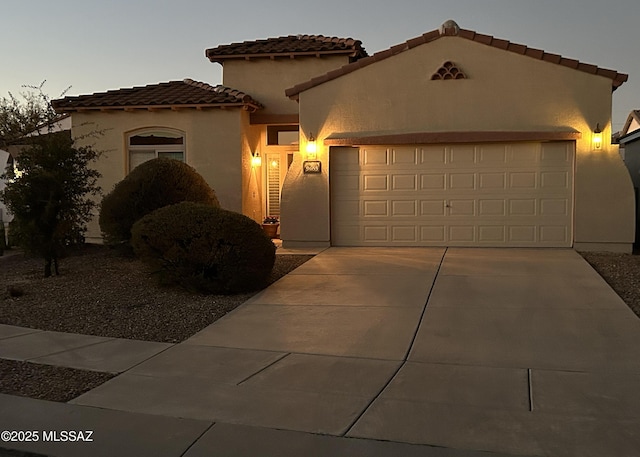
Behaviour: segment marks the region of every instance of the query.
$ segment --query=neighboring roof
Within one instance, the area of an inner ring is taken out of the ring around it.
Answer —
[[[284,57],[295,58],[293,57],[313,56],[317,57],[331,55],[345,55],[350,57],[353,62],[368,55],[360,41],[349,38],[327,37],[320,35],[291,35],[278,37],[230,44],[208,49],[204,53],[211,62],[223,63],[225,60],[236,59],[267,58]]]
[[[81,110],[142,109],[191,108],[241,107],[251,111],[262,108],[262,105],[247,94],[221,85],[215,86],[189,79],[181,81],[174,81],[138,87],[115,90],[87,95],[68,97],[51,101],[55,110],[61,113]]]
[[[623,136],[629,133],[630,133],[629,130],[634,120],[637,124],[640,124],[640,110],[633,110],[629,115],[622,130],[621,129],[620,135]],[[631,130],[634,131],[636,130]]]
[[[634,142],[640,139],[640,128],[639,130],[635,130],[625,135],[618,138],[618,142],[624,147],[625,145],[629,143]]]
[[[70,131],[72,126],[71,117],[71,113],[66,113],[55,116],[55,118],[48,122],[40,125],[33,131],[25,135],[25,137],[32,137],[37,135],[41,135],[59,132],[64,131]]]
[[[296,98],[299,93],[374,63],[388,58],[424,44],[429,43],[446,36],[455,36],[500,49],[548,62],[564,66],[588,73],[606,77],[612,80],[614,90],[628,80],[628,75],[619,73],[613,70],[604,69],[594,65],[582,63],[577,60],[565,58],[559,55],[517,44],[488,35],[479,34],[474,31],[462,29],[453,21],[446,21],[439,30],[435,30],[364,58],[292,87],[284,92],[291,98]]]

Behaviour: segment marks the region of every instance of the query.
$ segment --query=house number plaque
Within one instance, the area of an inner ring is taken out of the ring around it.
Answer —
[[[321,173],[321,162],[319,161],[304,161],[303,164],[303,170],[305,174],[308,173]]]

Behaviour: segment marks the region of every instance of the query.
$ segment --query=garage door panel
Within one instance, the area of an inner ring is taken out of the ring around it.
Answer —
[[[389,165],[389,150],[385,148],[386,149],[367,149],[369,148],[363,150],[362,159],[363,157],[362,163],[365,165]]]
[[[354,246],[361,245],[363,238],[361,234],[361,229],[360,225],[351,225],[345,224],[332,228],[332,236],[336,241],[335,245],[348,246]]]
[[[417,201],[413,200],[400,200],[398,201],[392,201],[392,209],[391,216],[404,216],[417,217]]]
[[[408,165],[416,165],[418,162],[418,151],[416,148],[412,148],[400,149],[394,148],[392,152],[392,164],[401,166]]]
[[[475,227],[467,225],[450,225],[449,228],[449,241],[453,243],[471,243],[476,241],[475,232]]]
[[[519,164],[524,164],[528,165],[534,163],[539,163],[541,152],[541,144],[537,143],[517,143],[509,146],[509,149],[507,155],[507,160],[509,163],[514,165]]]
[[[453,190],[475,190],[476,186],[476,173],[449,173],[449,188]]]
[[[392,239],[396,242],[416,242],[418,239],[417,235],[418,227],[416,226],[392,226]]]
[[[358,194],[361,188],[360,182],[361,178],[359,174],[337,173],[332,174],[332,190],[335,195],[340,196],[344,196],[352,194]]]
[[[556,215],[565,216],[569,216],[570,202],[566,199],[540,199],[540,211],[541,215],[546,216],[552,216]]]
[[[479,146],[479,164],[482,165],[494,167],[497,166],[502,166],[507,163],[507,147],[504,145],[488,145],[484,146]]]
[[[513,189],[537,189],[537,173],[533,172],[513,172],[509,174],[509,187]]]
[[[507,178],[506,173],[479,173],[479,188],[483,190],[494,190],[498,189],[502,190],[506,189]]]
[[[478,234],[479,242],[484,243],[496,243],[501,244],[506,241],[506,234],[505,236],[506,228],[502,225],[492,226],[480,225],[478,228]]]
[[[537,213],[537,199],[510,199],[509,202],[509,216],[535,216]]]
[[[361,215],[361,201],[352,199],[343,199],[335,203],[332,208],[332,218],[336,220],[347,221],[358,221]]]
[[[449,216],[475,216],[476,200],[467,200],[453,199],[448,201]]]
[[[395,174],[391,176],[392,184],[392,190],[410,190],[412,191],[417,190],[417,175],[413,174]]]
[[[458,145],[449,147],[449,163],[455,166],[472,166],[476,164],[477,154],[476,147],[471,145]]]
[[[478,202],[479,216],[505,216],[506,212],[505,209],[506,207],[506,203],[504,199],[479,199]]]
[[[332,153],[330,161],[331,191],[332,243],[336,245],[485,246],[532,246],[567,247],[572,245],[573,201],[573,142],[555,144],[522,144],[434,146],[383,146],[358,149],[342,148]]]
[[[529,243],[533,244],[537,241],[536,232],[536,225],[530,225],[526,226],[508,226],[508,240],[506,241],[517,243]]]
[[[563,166],[572,164],[573,160],[573,156],[571,144],[563,143],[545,143],[541,149],[541,162],[550,165],[558,165]]]
[[[440,245],[446,241],[446,229],[444,225],[421,225],[420,228],[420,240],[422,243]]]
[[[432,174],[422,174],[420,177],[421,181],[420,190],[445,190],[447,181],[445,173],[434,173]]]
[[[388,179],[388,175],[365,175],[363,178],[363,182],[362,189],[364,192],[371,191],[385,191],[389,190]]]
[[[566,226],[541,226],[540,229],[540,241],[548,243],[562,243],[567,241],[569,234]]]
[[[567,189],[569,185],[569,173],[566,171],[553,171],[549,172],[541,172],[541,188],[545,189],[548,188],[554,188]]]
[[[442,166],[446,164],[447,151],[446,147],[442,146],[428,146],[419,148],[420,158],[420,165],[438,166],[438,165]]]
[[[391,241],[389,238],[389,227],[381,225],[374,225],[370,226],[364,226],[364,240],[367,242],[387,242]]]
[[[422,200],[420,203],[420,209],[421,207],[420,216],[445,216],[445,200]]]
[[[368,200],[363,202],[363,216],[368,217],[388,216],[389,213],[388,208],[388,201],[384,200]]]

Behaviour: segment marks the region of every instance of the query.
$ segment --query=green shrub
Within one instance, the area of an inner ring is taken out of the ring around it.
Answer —
[[[114,189],[102,200],[99,218],[99,223],[106,244],[122,244],[130,241],[132,225],[142,217],[159,208],[184,201],[203,203],[212,206],[219,207],[219,203],[214,192],[201,175],[196,172],[193,168],[179,161],[165,158],[158,158],[143,163],[132,170],[130,174],[121,181],[115,185]]]
[[[159,209],[144,217],[133,225],[131,242],[136,254],[156,269],[163,283],[174,283],[203,292],[228,294],[256,290],[266,285],[275,261],[275,246],[255,221],[241,214],[202,204],[184,202]]]

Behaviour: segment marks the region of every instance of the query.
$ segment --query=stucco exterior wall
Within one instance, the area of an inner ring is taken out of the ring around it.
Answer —
[[[164,110],[155,111],[139,110],[130,112],[118,111],[90,111],[72,114],[72,135],[77,138],[91,131],[104,131],[104,135],[97,138],[87,138],[80,140],[80,144],[92,144],[102,154],[95,167],[102,175],[98,183],[105,194],[111,191],[114,185],[125,177],[128,172],[127,136],[130,132],[144,128],[169,128],[183,131],[185,135],[185,161],[199,172],[214,189],[223,208],[239,212],[243,211],[243,159],[241,110],[237,109],[222,110],[218,109],[204,110],[187,109],[178,111]],[[90,224],[86,239],[96,242],[101,240],[97,217]]]
[[[340,67],[349,63],[348,56],[324,56],[320,58],[313,57],[279,58],[273,60],[265,58],[248,60],[228,60],[224,62],[223,85],[242,91],[250,95],[266,107],[259,113],[264,114],[298,114],[298,104],[284,96],[285,89],[316,76]]]
[[[303,153],[298,155],[285,183],[282,205],[283,217],[292,220],[282,234],[286,246],[298,243],[328,244],[330,239],[328,170],[329,150],[323,143],[324,138],[336,133],[387,134],[418,132],[517,131],[579,131],[583,137],[576,144],[575,205],[574,246],[580,249],[597,249],[628,250],[633,239],[633,187],[615,146],[610,145],[611,127],[611,80],[502,50],[457,37],[445,37],[368,66],[300,93],[301,150],[305,150],[303,138],[311,132],[317,137],[318,155],[323,167],[323,175],[303,175],[302,170]],[[466,75],[468,79],[431,81],[431,77],[445,61],[453,61]],[[592,133],[598,122],[603,130],[604,143],[600,151],[592,151]]]
[[[249,113],[245,111],[241,115],[242,145],[242,213],[260,223],[262,222],[263,190],[263,177],[261,167],[254,167],[251,162],[253,155],[258,152],[262,157],[262,144],[264,144],[265,127],[260,125],[250,125],[249,117]]]

